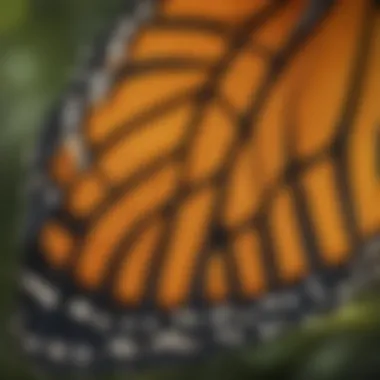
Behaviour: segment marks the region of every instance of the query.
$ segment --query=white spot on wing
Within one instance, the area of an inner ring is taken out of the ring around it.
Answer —
[[[51,310],[56,308],[58,306],[59,298],[59,294],[57,290],[47,281],[35,274],[29,272],[24,274],[21,278],[21,282],[23,290],[32,297],[44,307]]]
[[[231,323],[233,318],[235,314],[232,308],[228,306],[224,305],[226,306],[221,306],[217,307],[212,310],[211,315],[212,323],[217,326],[219,327],[224,326]]]
[[[47,348],[48,354],[52,360],[59,362],[59,361],[63,361],[66,357],[68,352],[68,348],[63,341],[58,341],[58,340],[50,343]]]
[[[67,135],[64,141],[64,142],[67,147],[67,148],[74,158],[75,161],[78,165],[80,169],[85,169],[88,164],[89,159],[85,151],[84,145],[82,140],[78,133],[72,133]]]
[[[114,36],[110,42],[107,48],[107,58],[110,66],[114,66],[118,64],[122,59],[125,52],[126,40],[130,38],[134,30],[133,24],[129,18],[122,21],[117,28]]]
[[[68,314],[71,318],[77,322],[81,323],[85,323],[92,326],[99,330],[106,330],[110,328],[112,324],[112,320],[110,315],[95,308],[87,299],[83,298],[74,298],[69,302],[68,307]]]
[[[167,330],[159,333],[155,336],[152,343],[152,347],[153,351],[158,352],[166,352],[180,354],[188,353],[193,352],[197,349],[197,345],[195,341],[189,337],[186,336],[178,331],[174,330]]]
[[[83,99],[78,95],[76,96],[72,96],[66,101],[62,111],[62,115],[63,131],[66,135],[70,135],[73,133],[77,133],[77,129],[82,119],[83,111]]]
[[[138,21],[144,21],[152,17],[154,9],[152,0],[141,0],[139,3],[135,13],[135,16]]]
[[[87,322],[91,318],[92,312],[92,308],[90,304],[85,299],[81,299],[77,298],[79,299],[72,299],[68,306],[69,308],[69,315],[75,320],[79,322]]]
[[[90,84],[89,95],[89,99],[92,104],[95,104],[99,102],[104,99],[108,92],[110,87],[110,74],[105,71],[101,71],[99,70],[92,75]]]
[[[120,338],[117,338],[112,340],[109,344],[108,351],[109,349],[110,354],[118,359],[130,359],[134,357],[137,353],[138,350],[136,345],[132,340]]]
[[[242,331],[243,330],[231,328],[226,328],[224,329],[218,330],[216,334],[215,335],[215,340],[225,346],[232,346],[230,347],[241,345],[244,341],[244,335]]]

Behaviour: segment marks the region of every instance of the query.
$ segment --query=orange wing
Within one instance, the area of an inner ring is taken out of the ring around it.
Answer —
[[[225,246],[208,246],[213,225],[220,224],[222,234],[253,216],[262,192],[262,186],[250,176],[255,166],[251,161],[254,141],[242,147],[242,129],[238,127],[239,115],[249,108],[266,80],[274,60],[289,37],[304,5],[300,2],[282,5],[271,1],[244,1],[238,2],[165,1],[155,20],[140,31],[122,62],[112,90],[106,98],[88,109],[84,130],[85,147],[92,159],[85,171],[80,171],[67,145],[57,151],[52,162],[51,173],[56,182],[65,188],[65,209],[75,218],[81,221],[86,232],[73,243],[72,232],[59,221],[47,222],[41,234],[41,243],[51,263],[64,268],[74,264],[77,278],[87,287],[96,290],[111,278],[116,296],[128,303],[141,302],[145,293],[157,288],[157,297],[164,306],[187,302],[198,262],[208,260],[199,256],[211,255],[210,267],[204,274],[208,298],[225,298],[229,292],[228,263],[238,267],[236,277],[243,277],[247,283],[242,292],[248,297],[263,291],[265,280],[259,251],[248,252],[252,244],[258,244],[258,233],[252,232],[235,240],[237,251],[228,253]],[[246,259],[259,278],[251,280],[245,268]],[[215,292],[214,281],[222,283]],[[219,210],[221,197],[226,206]]]
[[[380,63],[380,14],[373,1],[289,0],[165,0],[151,16],[143,6],[136,17],[145,24],[134,33],[130,20],[119,24],[101,56],[101,62],[72,90],[43,137],[37,186],[32,195],[26,244],[27,256],[23,281],[21,309],[24,328],[22,341],[28,351],[55,368],[72,367],[93,370],[136,367],[203,356],[216,351],[266,339],[288,325],[340,302],[348,281],[351,285],[352,252],[363,252],[380,229],[376,140],[378,136],[380,84],[378,68]]]
[[[56,182],[65,188],[65,210],[82,225],[83,235],[74,237],[72,231],[59,220],[48,221],[41,232],[41,243],[50,261],[65,270],[71,267],[80,284],[93,291],[106,287],[121,301],[127,304],[139,304],[153,300],[162,306],[185,305],[191,295],[219,302],[230,297],[251,299],[281,283],[292,282],[325,265],[337,265],[346,261],[360,234],[348,185],[350,180],[348,170],[344,177],[339,149],[345,149],[353,127],[349,126],[350,102],[356,102],[356,77],[366,70],[363,51],[368,32],[364,25],[370,2],[349,1],[336,6],[329,18],[321,24],[317,9],[313,20],[306,26],[297,23],[307,4],[302,1],[173,1],[163,2],[156,18],[140,31],[119,64],[111,90],[106,97],[88,107],[82,133],[83,149],[90,158],[90,163],[83,171],[79,168],[67,144],[57,151],[52,162],[51,173]],[[355,180],[358,196],[364,199],[368,187]],[[320,54],[330,64],[320,65]]]

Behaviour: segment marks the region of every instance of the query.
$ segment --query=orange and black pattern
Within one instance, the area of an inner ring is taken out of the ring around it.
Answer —
[[[140,10],[141,25],[137,28],[129,21],[124,26],[129,39],[118,39],[112,34],[96,55],[86,80],[78,80],[65,98],[43,136],[28,220],[26,294],[22,300],[27,328],[35,341],[47,339],[53,346],[36,356],[44,362],[50,351],[49,364],[67,366],[65,347],[79,339],[81,349],[96,350],[90,367],[130,366],[200,356],[204,353],[258,341],[290,322],[296,322],[322,308],[334,306],[340,300],[339,287],[344,283],[359,252],[378,234],[380,225],[377,136],[380,120],[380,13],[374,1],[238,0],[168,0],[160,2],[147,2]],[[45,312],[31,300],[34,294],[49,310]],[[259,312],[262,321],[252,318]],[[113,342],[125,333],[127,338]]]

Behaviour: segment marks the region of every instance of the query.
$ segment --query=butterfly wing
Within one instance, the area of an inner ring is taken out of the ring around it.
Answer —
[[[336,143],[346,146],[353,119],[345,115],[359,100],[355,87],[368,70],[360,61],[376,48],[369,44],[371,11],[369,2],[350,1],[332,7],[330,1],[172,1],[162,2],[156,11],[148,1],[137,12],[136,19],[144,21],[136,33],[130,19],[121,21],[95,61],[61,103],[43,135],[32,183],[25,244],[26,258],[21,277],[20,335],[23,347],[45,368],[93,371],[144,366],[193,359],[220,350],[238,347],[271,337],[289,323],[300,321],[318,310],[336,304],[340,285],[348,275],[349,251],[355,246],[358,233],[344,181],[340,176],[341,160],[335,149]],[[334,63],[338,77],[331,78],[331,71],[316,66],[315,59],[321,53]],[[337,191],[344,192],[342,208]],[[342,32],[350,37],[339,43]],[[355,97],[346,102],[346,93]],[[328,222],[320,212],[328,213]],[[322,106],[327,112],[317,113]]]

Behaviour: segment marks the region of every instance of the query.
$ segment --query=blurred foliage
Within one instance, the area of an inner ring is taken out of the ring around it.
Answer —
[[[0,247],[1,251],[0,274],[0,315],[2,328],[0,338],[0,377],[6,379],[41,379],[30,372],[29,367],[19,362],[11,349],[12,344],[6,338],[7,318],[12,300],[12,285],[15,279],[17,259],[17,233],[22,207],[19,196],[22,186],[24,157],[34,139],[35,134],[52,102],[57,96],[70,76],[80,48],[107,25],[122,8],[126,0],[0,0],[0,176],[1,180],[0,195]],[[376,296],[370,296],[355,305],[350,306],[326,321],[318,321],[302,330],[288,335],[279,341],[256,350],[243,352],[238,355],[222,358],[194,367],[169,371],[148,373],[139,376],[139,380],[168,379],[252,379],[337,380],[380,378],[380,305]]]

